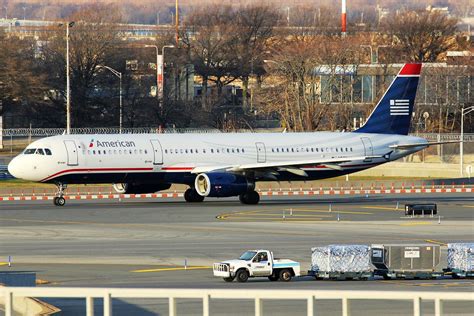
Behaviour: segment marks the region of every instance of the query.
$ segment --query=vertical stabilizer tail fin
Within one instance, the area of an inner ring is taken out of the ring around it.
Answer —
[[[365,133],[394,134],[407,135],[409,130],[417,89],[419,79],[422,66],[422,63],[409,63],[404,65],[387,90],[373,111],[364,125],[354,132]]]

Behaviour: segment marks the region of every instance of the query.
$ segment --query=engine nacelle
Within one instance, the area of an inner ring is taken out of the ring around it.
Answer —
[[[123,194],[139,194],[156,193],[154,192],[165,190],[170,188],[171,184],[167,183],[153,184],[146,184],[124,183],[115,183],[117,184],[113,184],[113,187],[118,193]]]
[[[206,197],[226,197],[235,196],[254,190],[255,186],[254,182],[249,182],[246,177],[240,175],[229,173],[213,173],[203,173],[198,175],[195,180],[195,188],[199,195]]]

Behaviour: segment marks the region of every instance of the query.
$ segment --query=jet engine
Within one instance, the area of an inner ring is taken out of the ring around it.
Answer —
[[[198,194],[205,197],[224,197],[237,196],[254,190],[255,184],[251,182],[245,177],[240,175],[229,173],[202,173],[197,176],[195,180],[195,187]]]
[[[139,194],[156,193],[154,192],[165,190],[170,188],[171,184],[167,183],[151,184],[147,184],[125,183],[116,183],[112,185],[114,186],[113,187],[118,193],[123,194]]]

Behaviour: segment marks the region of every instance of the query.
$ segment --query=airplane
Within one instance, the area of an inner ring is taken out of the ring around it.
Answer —
[[[186,202],[202,202],[205,197],[227,197],[238,196],[242,204],[259,204],[260,197],[254,188],[257,181],[307,181],[335,177],[356,172],[396,160],[438,143],[429,143],[426,139],[408,135],[422,65],[418,63],[408,63],[403,66],[362,127],[352,132],[266,133],[156,134],[62,135],[49,137],[33,142],[8,165],[8,172],[16,178],[45,183],[54,183],[58,189],[54,202],[58,207],[66,204],[64,196],[68,184],[112,183],[117,192],[127,194],[151,193],[168,189],[173,183],[189,185],[184,195]]]

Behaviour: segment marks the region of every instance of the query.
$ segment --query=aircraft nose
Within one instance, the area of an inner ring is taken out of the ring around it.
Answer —
[[[17,178],[21,178],[19,168],[19,161],[18,157],[16,157],[12,159],[12,160],[8,165],[8,171],[13,177]]]

